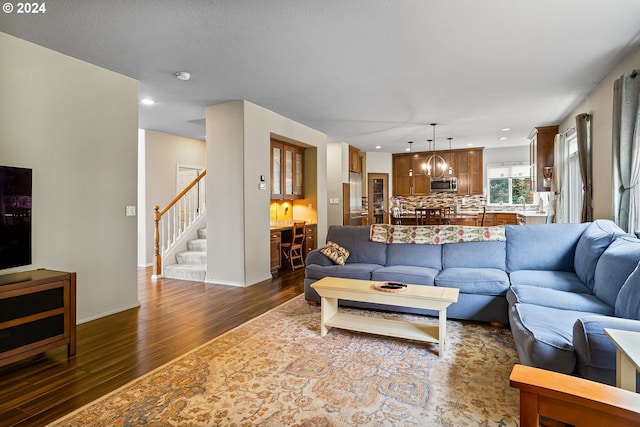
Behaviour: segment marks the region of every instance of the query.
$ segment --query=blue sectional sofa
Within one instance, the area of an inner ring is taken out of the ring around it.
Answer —
[[[307,254],[305,271],[305,298],[311,302],[320,302],[320,297],[310,285],[324,277],[340,277],[379,281],[398,281],[420,285],[456,287],[460,289],[458,302],[449,307],[447,314],[451,318],[510,324],[521,363],[532,366],[580,376],[608,384],[615,384],[615,347],[605,334],[603,327],[640,331],[640,240],[624,232],[611,221],[598,219],[592,223],[505,226],[506,241],[488,241],[438,244],[378,243],[370,240],[370,228],[366,226],[330,226],[327,238],[351,252],[344,265],[336,265],[317,249]],[[342,305],[435,315],[428,311],[345,301]]]

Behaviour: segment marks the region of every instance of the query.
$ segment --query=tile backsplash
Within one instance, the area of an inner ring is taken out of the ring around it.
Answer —
[[[462,196],[449,192],[441,192],[439,193],[433,193],[429,195],[421,196],[394,196],[392,199],[392,206],[398,206],[404,211],[413,211],[416,207],[431,206],[453,206],[460,205],[461,209],[468,210],[482,209],[486,204],[486,199],[483,195],[466,196]]]
[[[402,211],[413,211],[416,207],[439,206],[449,206],[454,207],[459,204],[461,210],[480,210],[486,206],[488,211],[509,211],[522,210],[522,205],[487,205],[486,197],[481,195],[467,196],[461,196],[454,193],[446,192],[441,192],[423,196],[394,196],[391,200],[391,205],[400,207]],[[545,207],[549,205],[551,193],[534,193],[532,196],[533,204],[527,204],[528,209],[533,209],[538,206],[538,202],[541,198]]]

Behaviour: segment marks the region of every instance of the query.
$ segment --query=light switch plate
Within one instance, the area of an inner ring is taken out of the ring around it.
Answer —
[[[135,216],[136,214],[136,206],[126,206],[126,216]]]

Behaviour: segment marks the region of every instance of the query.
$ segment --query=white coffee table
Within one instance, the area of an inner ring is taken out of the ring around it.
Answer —
[[[446,336],[446,309],[451,304],[457,302],[459,290],[455,288],[413,285],[408,285],[406,290],[396,293],[385,292],[375,289],[373,281],[327,277],[316,282],[311,285],[321,297],[321,336],[325,336],[328,332],[327,327],[332,327],[420,341],[439,343],[439,356],[444,355]],[[338,299],[432,310],[438,311],[438,326],[427,325],[420,322],[404,321],[367,317],[354,314],[349,314],[338,311]]]
[[[640,369],[640,332],[620,330],[605,328],[605,332],[616,346],[616,386],[631,391],[636,392],[636,371]]]

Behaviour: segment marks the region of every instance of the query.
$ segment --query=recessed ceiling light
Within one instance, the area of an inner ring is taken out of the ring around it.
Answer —
[[[381,147],[383,146],[378,145],[374,148],[379,149],[383,148]]]
[[[502,137],[498,139],[502,140],[506,140],[509,138],[505,137]]]
[[[186,81],[190,79],[190,73],[189,73],[185,71],[178,71],[180,72],[176,72],[175,74],[178,79]]]
[[[145,105],[151,105],[155,104],[155,101],[152,99],[148,98],[144,98],[140,100],[141,103]]]
[[[508,127],[504,127],[506,128],[503,128],[500,130],[505,131],[509,131],[512,129]]]
[[[472,143],[468,143],[468,144],[466,145],[470,147],[474,145]]]

